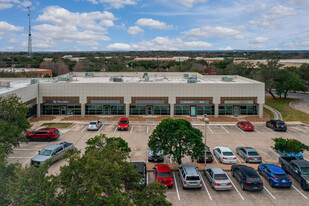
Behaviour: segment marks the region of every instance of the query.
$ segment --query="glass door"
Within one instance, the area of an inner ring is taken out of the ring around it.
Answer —
[[[147,115],[152,115],[153,113],[153,107],[151,106],[147,106]]]
[[[61,115],[66,115],[67,111],[67,106],[61,106]]]
[[[239,106],[234,106],[234,116],[239,116]]]
[[[104,115],[109,115],[110,111],[109,113],[110,107],[108,106],[104,106]]]
[[[191,106],[190,109],[190,116],[196,116],[196,106]]]

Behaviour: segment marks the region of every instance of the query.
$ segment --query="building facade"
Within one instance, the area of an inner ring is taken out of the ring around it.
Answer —
[[[10,80],[11,88],[4,88],[0,89],[0,95],[16,94],[21,97],[22,101],[31,108],[31,115],[41,116],[42,115],[120,115],[124,116],[140,115],[159,115],[170,116],[185,115],[194,116],[206,114],[211,115],[215,117],[229,115],[237,116],[242,115],[255,115],[261,117],[263,116],[263,107],[265,100],[265,84],[260,82],[238,76],[204,76],[197,73],[183,74],[185,73],[111,73],[99,72],[94,74],[74,73],[69,77],[63,76],[56,79],[42,79],[37,83],[30,84],[30,80]]]

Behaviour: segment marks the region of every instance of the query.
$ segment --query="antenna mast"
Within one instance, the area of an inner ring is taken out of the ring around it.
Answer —
[[[32,57],[32,44],[31,29],[31,18],[30,13],[31,9],[30,11],[30,6],[28,6],[28,10],[29,22],[29,27],[28,42],[28,54],[31,59]]]

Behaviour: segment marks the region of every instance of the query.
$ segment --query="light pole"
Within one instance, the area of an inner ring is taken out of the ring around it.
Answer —
[[[207,146],[206,143],[206,134],[207,130],[206,129],[206,125],[209,124],[209,119],[207,118],[207,114],[204,114],[205,129],[204,133],[205,147],[204,157],[205,165],[206,167],[206,160],[207,156],[206,151]]]

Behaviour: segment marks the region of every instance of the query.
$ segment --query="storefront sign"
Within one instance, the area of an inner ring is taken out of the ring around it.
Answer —
[[[225,99],[224,104],[252,104],[255,102],[252,100],[226,100]]]
[[[194,105],[199,104],[210,104],[210,101],[206,100],[180,100],[180,104],[190,104]]]
[[[93,104],[120,104],[121,103],[120,100],[90,100],[90,103]]]
[[[135,104],[165,104],[165,101],[163,100],[135,100]]]
[[[76,100],[46,100],[46,102],[44,103],[49,104],[75,104],[76,102]]]

